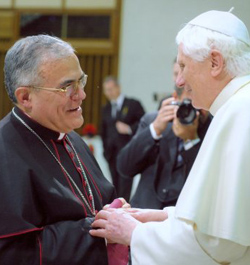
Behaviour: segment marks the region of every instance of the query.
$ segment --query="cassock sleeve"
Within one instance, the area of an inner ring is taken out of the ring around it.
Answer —
[[[97,264],[107,264],[107,258],[104,253],[106,253],[106,245],[104,239],[92,237],[89,233],[90,226],[94,218],[87,218],[89,217],[76,221],[63,221],[43,227],[42,230],[28,231],[22,234],[9,236],[1,239],[0,242],[0,255],[1,265],[19,264],[32,265],[44,264],[49,265],[56,264],[65,265],[84,264],[88,265]]]
[[[213,238],[206,235],[202,235],[198,232],[194,232],[194,226],[192,222],[177,219],[174,215],[175,207],[168,207],[164,209],[168,212],[168,220],[161,222],[151,222],[138,225],[135,229],[132,235],[131,245],[132,263],[134,265],[144,264],[145,265],[151,265],[153,264],[162,265],[166,264],[171,265],[181,265],[185,264],[200,265],[207,265],[230,264],[228,263],[219,263],[214,260],[221,262],[226,261],[232,262],[242,256],[245,252],[247,248],[229,241]],[[199,243],[197,240],[198,237]]]
[[[92,217],[88,217],[79,221],[74,221],[60,222],[50,226],[45,227],[45,228],[41,235],[42,251],[42,256],[44,264],[51,265],[56,263],[61,265],[76,264],[81,264],[77,262],[81,260],[86,264],[107,264],[107,262],[104,254],[106,251],[106,245],[104,239],[97,239],[89,235],[90,226],[94,219]]]

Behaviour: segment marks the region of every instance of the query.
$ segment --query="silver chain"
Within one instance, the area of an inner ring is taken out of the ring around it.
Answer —
[[[86,180],[86,185],[88,189],[88,191],[92,199],[91,200],[92,204],[92,208],[95,214],[95,207],[94,198],[89,182],[86,174],[81,162],[77,153],[75,149],[68,136],[66,136],[67,139],[70,144],[73,151],[76,156],[78,163],[79,164],[84,177],[85,182]],[[85,200],[85,197],[84,198]]]
[[[17,119],[32,133],[36,136],[49,152],[60,166],[66,174],[71,182],[74,186],[78,192],[82,199],[85,204],[93,215],[95,215],[95,206],[93,194],[89,183],[84,169],[83,168],[82,163],[81,163],[76,151],[73,146],[68,136],[66,136],[67,140],[68,140],[80,166],[82,172],[88,189],[88,191],[91,197],[92,206],[92,210],[88,202],[77,185],[73,179],[67,171],[62,164],[53,153],[47,145],[38,134],[15,113],[14,109],[13,108],[12,112]]]

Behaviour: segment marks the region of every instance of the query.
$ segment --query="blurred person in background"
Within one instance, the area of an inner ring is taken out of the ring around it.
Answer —
[[[121,89],[117,79],[112,76],[107,76],[103,82],[103,90],[104,94],[108,100],[108,103],[102,108],[101,132],[101,136],[103,143],[104,156],[108,163],[113,183],[116,189],[118,196],[122,197],[129,201],[132,185],[132,179],[123,177],[118,173],[116,165],[117,155],[122,148],[129,142],[137,129],[140,118],[144,115],[144,109],[139,101],[125,96],[121,91]]]

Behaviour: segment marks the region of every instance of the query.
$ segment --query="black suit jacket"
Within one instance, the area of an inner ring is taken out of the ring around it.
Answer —
[[[103,143],[104,153],[105,158],[109,161],[115,158],[120,149],[122,149],[130,140],[137,129],[140,119],[144,114],[144,110],[140,102],[134,99],[129,98],[125,98],[120,111],[117,112],[116,119],[113,119],[111,115],[111,105],[109,101],[103,108],[102,111],[101,131],[101,135]],[[127,135],[122,134],[118,133],[117,128],[116,130],[115,124],[118,120],[129,125],[132,131],[132,135]]]
[[[138,174],[142,174],[136,192],[131,201],[133,207],[162,209],[161,208],[166,206],[175,205],[179,194],[199,150],[201,142],[190,149],[181,153],[184,160],[184,166],[177,170],[174,170],[174,167],[178,150],[177,149],[177,139],[172,130],[172,125],[170,122],[163,133],[162,137],[159,141],[155,141],[152,137],[149,126],[157,116],[157,112],[144,115],[141,120],[136,134],[132,139],[120,152],[117,159],[117,167],[120,174],[127,177],[133,177]],[[169,187],[170,179],[172,178],[179,178],[179,182],[177,186]]]

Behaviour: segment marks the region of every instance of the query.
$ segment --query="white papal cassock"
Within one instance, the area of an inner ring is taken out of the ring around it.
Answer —
[[[189,176],[177,203],[176,207],[165,208],[170,218],[163,222],[152,222],[138,225],[134,231],[132,237],[131,245],[132,261],[133,265],[164,265],[210,265],[217,264],[250,265],[250,144],[250,75],[234,78],[222,91],[215,100],[210,109],[214,117]]]

